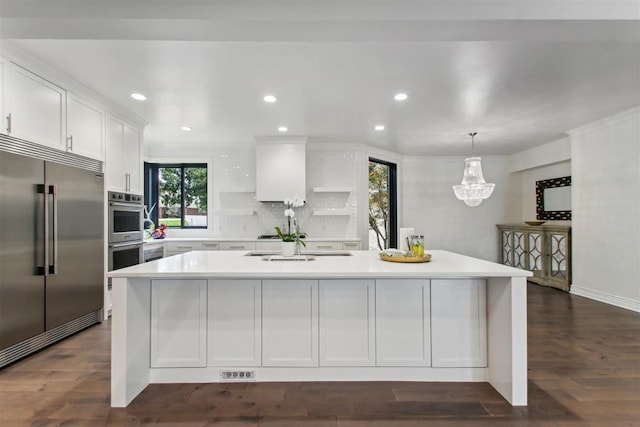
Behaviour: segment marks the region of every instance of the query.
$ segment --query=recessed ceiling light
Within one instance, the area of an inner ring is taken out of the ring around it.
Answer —
[[[394,96],[394,100],[399,101],[403,101],[407,99],[408,97],[409,96],[405,93],[398,93]]]
[[[143,101],[147,99],[146,96],[140,93],[132,93],[131,96],[134,99],[139,101]]]
[[[373,128],[377,131],[383,131],[385,129],[384,125],[377,125]]]
[[[281,132],[287,132],[288,130],[288,128],[284,126],[280,126],[279,128],[278,126],[278,131]]]
[[[275,96],[271,95],[267,95],[263,97],[264,101],[268,103],[272,103],[276,102],[277,98]]]
[[[188,126],[182,126],[180,129],[186,132],[188,132],[192,130],[192,128]]]

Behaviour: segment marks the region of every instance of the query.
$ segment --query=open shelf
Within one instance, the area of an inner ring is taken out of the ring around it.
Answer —
[[[312,211],[312,214],[318,216],[349,216],[353,213],[351,209],[317,209]]]
[[[348,193],[352,191],[352,187],[340,186],[320,186],[316,187],[312,187],[312,192],[319,193]]]

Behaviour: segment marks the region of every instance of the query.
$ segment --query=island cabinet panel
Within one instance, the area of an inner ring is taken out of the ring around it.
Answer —
[[[152,280],[151,285],[151,367],[206,367],[207,337],[207,280]]]
[[[255,279],[215,279],[208,282],[208,366],[261,366],[261,280]]]
[[[429,280],[423,279],[377,279],[375,292],[376,308],[376,346],[377,366],[431,366],[430,311],[430,287]]]
[[[318,280],[290,279],[270,279],[262,281],[263,313],[263,349],[262,366],[285,366],[292,367],[297,366],[314,367],[318,366]]]
[[[481,279],[432,279],[431,284],[431,317],[432,339],[432,367],[487,367],[486,297],[486,281]]]
[[[375,283],[373,279],[336,279],[334,280],[320,280],[319,285],[319,366],[375,366]]]

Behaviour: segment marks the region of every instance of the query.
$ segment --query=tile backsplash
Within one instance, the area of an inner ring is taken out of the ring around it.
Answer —
[[[274,226],[285,227],[284,205],[280,203],[266,203],[255,201],[255,149],[248,148],[217,150],[212,154],[212,167],[210,183],[212,186],[208,235],[218,237],[254,238],[261,234],[275,234]],[[296,214],[299,219],[302,231],[313,237],[354,238],[357,234],[357,155],[355,151],[346,151],[307,149],[306,160],[306,202],[304,206],[296,209]],[[194,235],[193,230],[173,230],[171,234],[177,237],[184,235]]]

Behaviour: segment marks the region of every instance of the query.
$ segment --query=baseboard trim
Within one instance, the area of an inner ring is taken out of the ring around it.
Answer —
[[[601,302],[636,312],[640,312],[640,301],[609,294],[604,292],[582,287],[572,284],[570,292],[572,294],[584,297]]]

